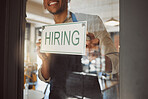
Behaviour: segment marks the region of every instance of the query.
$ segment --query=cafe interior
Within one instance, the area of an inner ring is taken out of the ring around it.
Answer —
[[[42,61],[41,60],[37,54],[37,49],[36,44],[41,37],[42,33],[42,26],[54,24],[53,16],[43,7],[43,0],[27,0],[26,9],[26,21],[27,21],[25,30],[25,34],[24,55],[24,99],[48,99],[50,91],[49,89],[51,85],[42,81],[38,78],[38,70],[41,66],[42,65]],[[107,31],[112,39],[113,43],[117,50],[118,53],[120,49],[119,40],[119,0],[71,0],[70,4],[68,5],[68,9],[73,12],[76,13],[81,13],[93,15],[98,15],[102,20],[105,26]],[[119,99],[119,73],[118,75],[114,75],[106,73],[100,70],[99,69],[99,64],[96,60],[100,59],[100,57],[90,59],[93,56],[85,55],[81,58],[81,62],[83,66],[83,75],[87,75],[92,77],[92,79],[90,79],[89,83],[93,83],[93,79],[97,79],[100,87],[100,92],[102,96],[102,99]],[[67,99],[93,99],[91,95],[93,91],[91,92],[92,88],[85,89],[90,93],[86,94],[80,94],[78,86],[76,89],[70,89],[69,88],[71,97]],[[100,60],[100,64],[103,63],[104,60]],[[29,98],[25,98],[28,97],[29,95]]]

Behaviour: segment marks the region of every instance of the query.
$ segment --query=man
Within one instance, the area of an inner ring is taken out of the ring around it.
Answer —
[[[93,34],[95,38],[93,39],[87,40],[87,47],[91,48],[95,45],[100,43],[102,50],[105,50],[104,53],[106,61],[105,60],[106,66],[106,71],[109,72],[116,73],[118,72],[116,67],[117,67],[118,63],[114,61],[118,61],[118,59],[114,53],[116,53],[115,47],[114,47],[112,42],[108,34],[105,29],[104,25],[102,23],[101,19],[97,16],[93,16],[82,14],[75,14],[73,19],[73,14],[68,14],[68,0],[44,0],[44,6],[49,12],[53,14],[55,23],[57,24],[62,23],[72,22],[88,20],[88,31],[87,35],[91,38],[93,32]],[[69,73],[69,72],[76,71],[82,71],[81,60],[81,56],[75,55],[67,55],[44,53],[40,53],[40,43],[41,42],[37,43],[38,49],[38,54],[42,61],[42,66],[39,70],[39,78],[45,82],[49,82],[49,80],[51,84],[50,89],[50,93],[49,98],[52,99],[66,99],[66,88],[65,83],[66,85],[66,79]],[[98,30],[94,30],[94,26],[96,29]],[[116,65],[115,68],[112,66]],[[97,24],[96,26],[96,22],[98,22]],[[92,26],[93,24],[93,28]]]

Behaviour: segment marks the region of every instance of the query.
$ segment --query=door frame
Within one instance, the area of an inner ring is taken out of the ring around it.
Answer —
[[[25,23],[26,4],[26,0],[5,0],[5,2],[1,4],[3,4],[3,12],[4,12],[2,16],[5,18],[2,22],[3,28],[2,33],[1,31],[3,38],[2,40],[3,44],[3,49],[0,49],[4,51],[3,55],[3,59],[4,59],[2,67],[3,74],[1,75],[3,88],[1,89],[3,92],[2,96],[3,98],[1,99],[23,99],[23,95],[24,81],[24,43],[25,25],[26,21]]]

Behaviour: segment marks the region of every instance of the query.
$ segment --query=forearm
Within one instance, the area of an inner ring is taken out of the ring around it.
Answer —
[[[106,71],[108,71],[113,74],[114,74],[118,73],[119,69],[118,71],[119,67],[119,55],[109,35],[110,34],[106,34],[107,35],[103,36],[105,37],[100,40],[101,51],[101,54],[106,56],[106,68],[107,66]]]
[[[46,58],[48,59],[42,60],[42,62],[41,73],[43,77],[45,80],[49,79],[50,75],[50,58]]]

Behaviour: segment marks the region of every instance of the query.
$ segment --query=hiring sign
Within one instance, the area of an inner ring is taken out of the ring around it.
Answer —
[[[42,36],[41,45],[41,49],[40,51],[44,53],[48,53],[65,54],[79,55],[83,55],[85,54],[86,42],[86,36],[87,22],[85,21],[81,21],[83,22],[64,23],[62,24],[48,25],[43,27]]]

